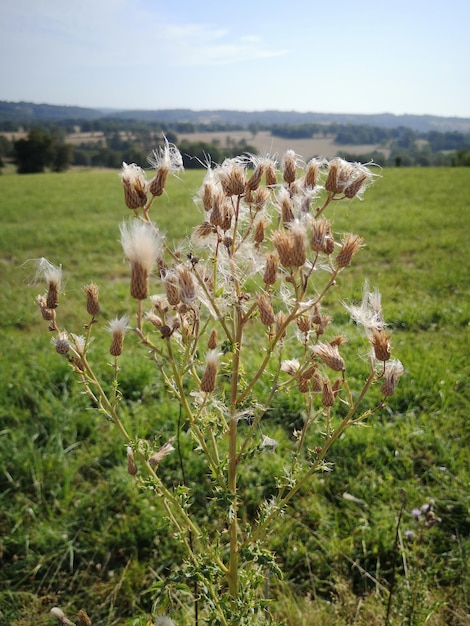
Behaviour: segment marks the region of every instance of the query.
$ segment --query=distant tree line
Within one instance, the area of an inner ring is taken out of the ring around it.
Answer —
[[[30,127],[11,120],[0,122],[0,132],[27,131],[27,137],[16,141],[11,141],[0,135],[0,167],[8,160],[15,162],[19,173],[43,172],[47,169],[60,172],[74,166],[119,168],[123,162],[135,162],[145,166],[147,162],[147,157],[165,135],[169,141],[177,144],[182,153],[185,167],[190,169],[203,166],[210,156],[213,162],[221,162],[225,158],[245,152],[256,154],[256,148],[243,140],[236,142],[230,138],[230,132],[241,129],[238,125],[220,124],[204,124],[185,122],[147,121],[109,117],[93,120],[81,119],[62,121],[47,121]],[[388,128],[363,125],[319,124],[310,124],[265,126],[258,124],[250,124],[249,129],[253,137],[261,130],[268,130],[275,136],[293,139],[327,136],[333,138],[338,147],[338,154],[348,159],[365,162],[370,160],[385,166],[470,166],[470,134],[458,132],[418,132],[406,127]],[[192,134],[203,131],[227,132],[226,142],[223,146],[218,142],[208,143],[186,140],[178,141],[178,133]],[[67,144],[67,136],[77,132],[96,135],[76,145]],[[353,146],[372,145],[382,148],[375,149],[368,154],[355,154]]]

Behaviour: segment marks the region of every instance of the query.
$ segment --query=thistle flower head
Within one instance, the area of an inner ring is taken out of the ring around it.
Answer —
[[[357,253],[364,245],[364,239],[360,236],[348,233],[344,237],[342,243],[342,247],[336,258],[336,264],[338,269],[341,269],[345,267],[349,266],[352,259]]]
[[[321,170],[326,166],[327,162],[324,158],[317,157],[312,159],[306,164],[305,171],[303,180],[303,184],[306,189],[314,189],[318,185],[319,177]]]
[[[385,368],[383,382],[381,388],[382,393],[386,396],[390,396],[394,394],[397,385],[400,378],[405,372],[404,368],[402,364],[399,360],[395,359],[389,361],[385,364]]]
[[[314,356],[316,356],[334,371],[344,371],[346,366],[344,360],[340,354],[339,351],[338,345],[332,345],[329,343],[324,343],[322,342],[315,345],[312,352]]]
[[[130,164],[123,162],[120,175],[124,190],[125,203],[129,209],[135,210],[144,206],[147,201],[147,183],[145,174],[142,168],[134,163]]]
[[[110,354],[116,357],[121,355],[122,351],[124,338],[126,333],[129,328],[129,319],[127,315],[125,315],[119,318],[115,317],[109,323],[107,329],[112,335],[112,342],[110,348]]]
[[[282,371],[293,377],[296,375],[300,368],[300,364],[298,359],[290,359],[288,360],[284,360],[281,364],[281,371]]]
[[[162,257],[163,243],[163,239],[158,231],[145,223],[136,220],[128,224],[124,223],[120,225],[121,241],[124,253],[131,265],[132,270],[131,287],[131,296],[139,300],[144,300],[148,295],[148,278],[156,261]]]
[[[165,457],[175,450],[173,444],[176,438],[172,437],[155,453],[149,458],[149,464],[153,467],[157,467]]]
[[[55,347],[58,354],[66,355],[70,349],[70,344],[67,332],[63,331],[58,333],[57,337],[53,338],[51,341]]]
[[[86,307],[87,311],[92,317],[96,317],[100,311],[99,298],[98,300],[99,293],[99,289],[97,285],[93,283],[91,283],[83,287],[83,290],[86,296]]]
[[[214,348],[208,351],[206,358],[206,366],[201,380],[200,387],[201,391],[205,393],[209,393],[213,392],[216,386],[216,379],[218,368],[219,353]]]
[[[293,150],[287,150],[282,160],[283,179],[287,184],[291,184],[295,181],[297,169],[297,160],[298,158],[296,154]]]
[[[244,164],[241,159],[232,158],[230,159],[225,159],[221,166],[220,166],[215,170],[216,174],[226,196],[235,196],[242,195],[245,190],[246,181]]]
[[[59,295],[61,287],[62,277],[62,270],[61,266],[55,266],[43,257],[36,260],[36,272],[34,282],[41,280],[43,280],[47,283],[48,291],[46,297],[46,307],[49,309],[54,309],[58,307]]]
[[[145,223],[134,220],[129,223],[123,222],[120,227],[121,243],[125,256],[131,264],[140,264],[147,272],[151,271],[157,258],[162,257],[163,245],[163,238],[158,231]]]
[[[174,144],[170,144],[164,136],[164,145],[158,149],[153,151],[153,155],[148,158],[150,165],[156,169],[155,177],[151,180],[148,186],[149,192],[154,196],[159,196],[163,193],[166,183],[168,175],[171,171],[178,171],[183,169],[183,162],[181,154]]]

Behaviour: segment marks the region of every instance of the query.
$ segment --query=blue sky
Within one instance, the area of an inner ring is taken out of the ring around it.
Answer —
[[[3,0],[0,17],[0,100],[128,109],[154,109],[169,108],[261,110],[270,109],[325,112],[419,114],[470,117],[470,3],[463,0],[436,1],[432,0],[360,0],[269,0],[239,0],[230,3],[223,0]]]

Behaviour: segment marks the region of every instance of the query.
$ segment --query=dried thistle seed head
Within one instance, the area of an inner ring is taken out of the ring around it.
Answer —
[[[276,163],[272,160],[268,159],[266,163],[266,169],[265,174],[266,186],[271,187],[277,185]]]
[[[59,294],[60,284],[54,281],[50,281],[48,287],[48,292],[47,290],[46,300],[47,308],[52,309],[57,308],[59,301]]]
[[[404,368],[401,362],[397,359],[389,361],[385,364],[385,369],[383,382],[381,388],[381,390],[384,396],[390,396],[394,394],[397,385],[400,378],[404,373]]]
[[[194,238],[202,239],[206,238],[215,232],[218,232],[215,226],[209,222],[205,221],[196,228],[193,233]]]
[[[331,384],[330,380],[326,376],[323,380],[322,397],[322,405],[326,408],[330,407],[334,405],[335,397]]]
[[[281,366],[281,371],[286,373],[292,377],[296,377],[298,372],[300,368],[300,364],[298,359],[290,359],[282,361]]]
[[[107,329],[112,335],[112,340],[110,348],[110,354],[116,357],[122,355],[123,344],[125,335],[128,329],[129,318],[125,315],[120,318],[113,318],[109,323]]]
[[[291,257],[293,267],[302,267],[305,263],[307,258],[306,253],[305,229],[301,222],[297,221],[290,224],[290,231],[292,251]]]
[[[332,386],[332,390],[335,397],[337,396],[339,391],[341,387],[343,382],[341,378],[336,378]]]
[[[154,178],[149,184],[149,191],[154,196],[159,196],[163,193],[167,180],[168,174],[172,171],[183,170],[183,162],[181,154],[174,144],[170,144],[164,136],[164,145],[153,151],[152,156],[148,157],[149,164],[156,169],[156,174]]]
[[[245,171],[243,166],[237,159],[226,159],[217,170],[217,173],[225,195],[229,197],[242,195],[245,190],[246,181],[245,176]]]
[[[307,333],[311,330],[312,325],[311,324],[311,320],[310,316],[306,315],[302,315],[296,319],[296,323],[298,327],[301,332],[306,334]]]
[[[164,315],[168,310],[168,305],[167,301],[164,296],[158,295],[152,295],[150,298],[152,306],[156,313],[160,315]]]
[[[149,287],[148,282],[149,278],[149,274],[145,267],[144,267],[138,263],[133,263],[131,267],[131,278],[130,293],[132,297],[138,300],[143,300],[147,298],[149,294]]]
[[[332,340],[327,343],[332,346],[339,346],[348,342],[347,338],[343,335],[336,335]]]
[[[317,357],[329,367],[335,371],[344,371],[346,366],[344,360],[341,356],[337,345],[332,345],[328,343],[318,343],[313,347],[312,354]]]
[[[293,266],[293,254],[292,239],[291,235],[287,232],[283,230],[278,230],[273,232],[272,237],[272,241],[275,248],[278,254],[280,262],[284,267],[288,268]]]
[[[310,383],[309,379],[305,378],[306,377],[300,376],[298,384],[298,388],[300,393],[308,393],[310,389]]]
[[[335,195],[338,191],[338,186],[337,184],[340,166],[339,161],[337,160],[331,160],[328,166],[328,173],[327,178],[325,182],[325,190],[331,195]]]
[[[130,164],[123,162],[120,175],[124,190],[124,195],[126,206],[130,209],[135,210],[144,206],[147,201],[147,183],[144,171],[134,163]]]
[[[45,280],[48,290],[46,296],[46,307],[49,309],[54,309],[58,307],[60,289],[62,280],[62,271],[61,266],[55,266],[43,257],[35,261],[36,267],[36,272],[34,282],[41,280]]]
[[[165,274],[162,279],[165,289],[168,302],[169,306],[176,306],[181,302],[180,295],[178,275],[175,270],[171,270]]]
[[[231,227],[233,214],[233,210],[232,206],[230,202],[225,202],[222,208],[223,209],[222,216],[221,225],[220,223],[221,228],[224,232],[228,231]]]
[[[148,186],[148,189],[151,195],[157,197],[162,195],[166,185],[168,175],[170,170],[166,167],[161,167],[157,168],[155,176],[150,182]]]
[[[256,245],[258,246],[264,241],[265,235],[266,220],[263,217],[256,222],[254,236],[254,240]]]
[[[210,224],[216,227],[221,227],[223,223],[224,219],[224,206],[226,202],[226,198],[223,193],[219,188],[214,194],[213,198],[213,202],[212,209],[210,212],[209,219]]]
[[[288,190],[282,187],[278,196],[278,202],[280,209],[282,223],[285,225],[291,223],[295,217],[293,209],[293,201]]]
[[[157,467],[165,457],[169,455],[175,448],[172,446],[176,438],[172,437],[155,453],[149,458],[149,464],[153,467]]]
[[[178,266],[178,278],[179,296],[182,302],[189,305],[193,303],[196,299],[197,295],[196,286],[193,276],[191,272],[187,267],[183,266]]]
[[[311,225],[311,232],[310,245],[312,250],[329,255],[334,251],[334,238],[331,232],[331,223],[324,217],[317,219],[312,218]]]
[[[315,374],[318,370],[318,368],[317,364],[313,364],[306,369],[302,372],[302,377],[308,379],[308,380],[312,379]]]
[[[259,162],[256,166],[253,173],[249,179],[246,183],[246,192],[251,192],[257,190],[259,186],[266,167],[264,162]]]
[[[304,177],[303,184],[306,189],[313,189],[317,186],[319,177],[320,169],[325,166],[326,160],[319,158],[312,158],[306,165]]]
[[[216,384],[216,380],[218,369],[218,363],[219,355],[216,350],[210,350],[206,357],[206,366],[201,380],[200,387],[201,391],[205,393],[210,393],[214,391]]]
[[[83,287],[83,290],[86,296],[86,307],[88,314],[93,317],[97,316],[100,310],[99,299],[98,300],[99,292],[99,288],[95,283],[91,283]]]
[[[319,320],[317,324],[316,332],[317,336],[323,335],[327,327],[332,321],[333,318],[330,316],[325,314],[321,314]]]
[[[353,198],[359,195],[365,184],[367,180],[367,177],[365,173],[362,173],[356,177],[352,182],[348,184],[344,191],[345,198]]]
[[[264,187],[260,187],[252,197],[252,205],[256,211],[260,211],[264,209],[270,197],[270,192],[268,188]]]
[[[283,172],[283,178],[286,183],[289,184],[293,183],[295,181],[297,168],[297,161],[295,152],[292,150],[287,150],[283,158],[282,164]]]
[[[131,285],[131,296],[139,300],[142,300],[148,297],[148,279],[157,259],[162,257],[163,239],[158,231],[145,223],[135,220],[129,224],[124,223],[120,225],[121,241],[124,253],[131,265],[132,270]]]
[[[379,361],[388,361],[391,356],[391,344],[389,335],[386,333],[384,328],[379,329],[373,328],[372,331],[372,345],[374,350],[375,356]]]
[[[312,391],[315,393],[319,393],[323,391],[323,379],[322,375],[318,370],[316,368],[312,376]]]
[[[46,321],[50,321],[54,320],[55,316],[55,310],[47,308],[47,300],[46,296],[40,295],[36,295],[36,301],[39,307],[42,317]]]
[[[208,349],[211,350],[215,350],[217,346],[217,329],[213,328],[210,334],[210,336],[207,345]]]
[[[55,346],[56,352],[59,354],[66,355],[69,351],[71,346],[69,340],[68,335],[64,330],[58,333],[57,337],[53,338],[52,342]]]
[[[336,265],[338,269],[340,269],[349,266],[352,259],[357,253],[364,245],[364,239],[360,236],[349,233],[344,236],[342,243],[342,247],[336,258]]]
[[[133,451],[132,447],[128,446],[127,449],[127,471],[129,475],[134,476],[138,473],[137,465],[136,465]]]
[[[270,327],[274,324],[276,318],[274,312],[269,295],[262,293],[257,296],[256,300],[260,316],[261,321],[265,326]]]
[[[263,280],[266,285],[272,285],[276,283],[277,277],[279,261],[278,253],[274,252],[270,252],[266,254],[266,264],[264,273]]]
[[[217,187],[215,183],[212,179],[204,181],[199,193],[205,211],[209,211],[212,210],[214,202],[214,198],[217,192]]]
[[[158,329],[160,329],[163,325],[163,321],[160,316],[159,316],[152,312],[148,312],[145,316],[145,319]]]

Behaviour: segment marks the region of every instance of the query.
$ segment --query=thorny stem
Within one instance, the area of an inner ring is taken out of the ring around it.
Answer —
[[[271,511],[252,533],[249,539],[250,542],[255,540],[266,531],[266,529],[276,515],[278,511],[283,509],[306,483],[322,464],[329,450],[333,444],[354,421],[352,419],[364,397],[370,387],[376,379],[375,371],[371,370],[369,376],[356,400],[341,423],[331,435],[326,437],[325,442],[317,457],[309,468],[295,484],[280,500],[277,505],[275,510]],[[365,414],[369,416],[369,410]]]
[[[238,596],[238,560],[239,556],[238,537],[238,513],[237,490],[237,469],[238,465],[237,446],[237,431],[238,427],[237,406],[238,385],[241,347],[242,347],[243,324],[241,306],[236,309],[234,322],[236,339],[232,364],[232,374],[230,398],[229,427],[228,436],[229,440],[228,463],[228,488],[232,496],[232,509],[230,513],[230,550],[228,579],[230,596],[235,600]]]
[[[196,436],[199,444],[203,450],[209,462],[211,469],[221,485],[225,488],[226,484],[224,479],[220,471],[219,465],[213,457],[208,447],[203,435],[195,421],[193,413],[189,405],[183,385],[182,378],[176,364],[173,354],[170,339],[166,340],[167,345],[169,360],[173,373],[178,395],[178,399],[191,425],[191,429]]]

